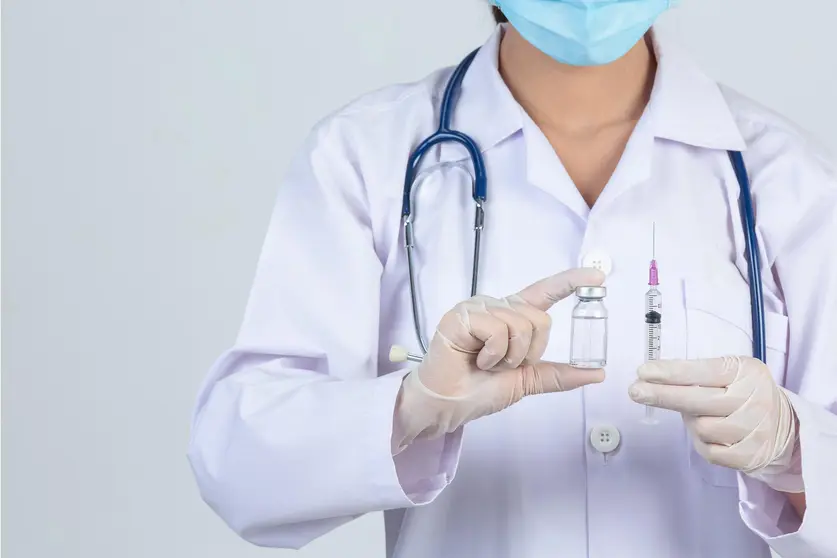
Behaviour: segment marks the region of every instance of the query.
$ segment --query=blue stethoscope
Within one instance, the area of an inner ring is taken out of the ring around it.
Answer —
[[[471,288],[470,296],[476,296],[478,283],[481,239],[485,214],[484,206],[487,198],[487,181],[485,163],[479,148],[473,139],[460,131],[451,129],[451,120],[456,98],[460,90],[463,78],[479,50],[479,48],[466,57],[454,71],[447,84],[441,106],[439,129],[420,144],[410,156],[406,170],[402,208],[402,222],[405,229],[405,246],[408,265],[410,294],[415,332],[423,354],[427,353],[427,345],[421,330],[414,260],[415,237],[413,228],[414,218],[412,203],[413,188],[422,159],[433,147],[446,143],[459,144],[467,150],[473,167],[472,197],[476,206],[474,230],[475,234]],[[755,229],[755,221],[748,175],[741,152],[729,151],[729,156],[740,187],[740,210],[744,233],[747,254],[753,340],[753,356],[764,362],[766,358],[764,304],[760,267],[759,247]],[[399,360],[422,361],[421,355],[403,354]]]

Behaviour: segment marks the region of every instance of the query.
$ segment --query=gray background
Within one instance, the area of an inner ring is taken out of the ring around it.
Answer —
[[[438,66],[451,64],[485,39],[491,25],[482,0],[312,2],[205,0],[6,0],[2,13],[3,95],[3,449],[3,555],[12,558],[87,558],[292,556],[292,552],[258,549],[238,540],[200,501],[185,458],[189,415],[198,384],[212,360],[234,341],[274,195],[289,156],[313,122],[363,92],[393,81],[418,79]],[[711,74],[794,119],[837,152],[837,70],[834,63],[836,6],[821,0],[688,0],[660,24],[664,32],[677,33]],[[377,515],[361,519],[310,545],[299,557],[371,557],[383,555],[382,523]]]

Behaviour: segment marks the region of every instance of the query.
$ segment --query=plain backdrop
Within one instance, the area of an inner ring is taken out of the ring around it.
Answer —
[[[185,456],[191,408],[200,381],[213,360],[232,343],[239,324],[273,200],[289,157],[314,122],[362,93],[394,81],[417,80],[438,66],[453,64],[487,37],[492,25],[483,0],[366,0],[322,2],[199,0],[5,0],[2,15],[2,178],[3,336],[2,389],[3,555],[10,558],[271,557],[383,557],[381,516],[367,516],[314,543],[300,553],[260,549],[240,541],[199,499]],[[820,0],[687,0],[659,24],[663,33],[675,33],[712,75],[788,116],[837,152],[836,6]]]

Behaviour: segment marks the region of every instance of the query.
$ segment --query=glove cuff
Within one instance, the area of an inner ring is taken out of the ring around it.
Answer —
[[[454,398],[441,396],[428,389],[421,381],[415,369],[404,378],[395,410],[392,444],[392,452],[395,456],[416,440],[437,438],[455,431],[471,418],[468,406],[463,404],[469,398]]]
[[[782,389],[778,389],[781,402],[781,413],[786,413],[788,420],[784,421],[786,431],[779,433],[779,439],[785,441],[773,460],[766,466],[757,470],[745,473],[750,477],[765,483],[776,491],[788,493],[801,493],[805,491],[802,473],[801,452],[798,431],[798,420],[789,399]]]
[[[797,438],[792,447],[789,460],[785,463],[781,463],[772,464],[758,471],[747,473],[750,477],[763,482],[776,491],[787,493],[801,493],[805,492],[805,488],[802,473],[802,469],[800,445]]]

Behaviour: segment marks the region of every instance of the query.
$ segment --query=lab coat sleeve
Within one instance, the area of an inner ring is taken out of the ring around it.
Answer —
[[[774,186],[784,187],[784,192],[764,190],[760,201],[762,226],[759,231],[769,252],[775,253],[772,270],[783,292],[788,316],[789,330],[785,387],[798,417],[802,472],[807,502],[807,511],[801,524],[784,495],[749,477],[741,476],[741,515],[748,526],[767,541],[774,551],[784,558],[837,558],[837,481],[837,342],[837,180],[829,167],[814,163],[795,165],[778,158],[774,164]]]
[[[317,537],[366,512],[407,507],[429,502],[452,480],[458,458],[460,433],[437,440],[416,443],[393,459],[391,447],[394,408],[404,372],[378,376],[381,261],[375,250],[362,173],[348,141],[335,139],[327,123],[317,128],[300,156],[295,159],[275,205],[244,320],[235,347],[216,363],[201,388],[192,423],[188,457],[203,498],[230,527],[255,545],[297,549]]]

